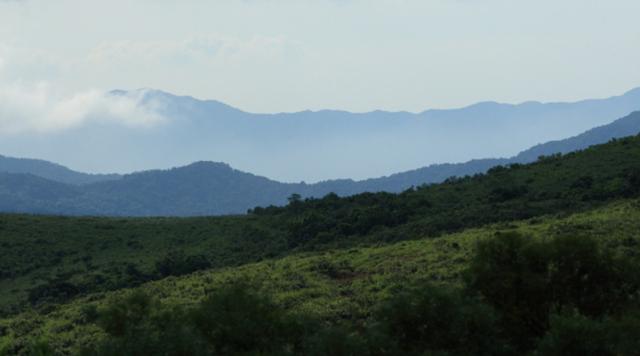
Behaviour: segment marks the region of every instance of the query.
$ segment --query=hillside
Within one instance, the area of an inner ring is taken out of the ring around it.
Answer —
[[[516,231],[538,239],[548,239],[572,234],[585,237],[594,236],[623,253],[637,255],[638,234],[640,234],[640,203],[636,200],[615,203],[599,209],[566,217],[548,217],[513,223],[503,223],[432,239],[415,236],[418,240],[394,243],[379,247],[362,247],[295,254],[283,258],[235,267],[214,269],[145,284],[137,289],[156,296],[163,302],[178,305],[193,305],[204,299],[214,289],[225,288],[234,281],[244,281],[273,296],[278,305],[285,306],[289,311],[321,318],[332,323],[366,319],[376,303],[387,299],[403,286],[431,282],[440,285],[459,285],[478,240],[490,239],[498,231]],[[112,300],[129,294],[130,290],[124,289],[115,292],[95,294],[75,299],[68,303],[48,307],[39,312],[28,312],[0,320],[0,330],[5,329],[3,342],[24,345],[46,334],[48,342],[58,351],[71,352],[83,345],[90,345],[106,335],[97,325],[86,321],[87,313],[94,306],[101,308]],[[191,221],[194,227],[200,225],[201,221]],[[189,239],[185,244],[195,246]]]
[[[444,183],[408,190],[400,194],[367,193],[346,198],[330,195],[321,199],[292,199],[287,207],[257,208],[248,216],[196,218],[85,218],[0,215],[0,301],[3,306],[0,324],[0,350],[21,354],[40,347],[68,353],[105,342],[104,347],[146,345],[147,328],[162,327],[161,319],[151,319],[132,330],[132,341],[94,320],[110,310],[121,319],[118,299],[137,289],[157,298],[169,308],[159,314],[185,322],[179,308],[204,308],[200,301],[232,289],[239,281],[273,297],[273,310],[280,308],[326,326],[345,324],[354,334],[370,331],[364,326],[386,300],[413,285],[424,291],[424,283],[450,288],[472,288],[490,301],[496,298],[480,285],[470,284],[468,268],[478,265],[478,242],[487,240],[491,244],[519,241],[530,254],[533,250],[533,272],[548,276],[538,265],[541,258],[548,258],[551,271],[557,271],[557,257],[564,261],[568,248],[574,258],[588,258],[592,266],[615,266],[610,270],[596,271],[594,283],[585,286],[583,273],[572,278],[573,267],[567,266],[566,273],[546,282],[563,288],[577,282],[576,289],[599,288],[594,295],[608,301],[611,293],[636,293],[636,282],[619,273],[635,270],[640,216],[640,135],[561,156],[547,157],[532,164],[493,168],[485,175],[448,180]],[[576,300],[574,294],[560,298],[555,289],[538,325],[544,329],[523,330],[525,336],[510,335],[508,341],[517,350],[531,350],[550,327],[547,322],[554,300],[574,303],[585,312],[593,302]],[[611,298],[611,310],[592,311],[613,317],[625,304]],[[540,294],[550,287],[533,285],[534,292],[523,290],[523,296]],[[544,244],[526,247],[530,238],[510,237],[516,231],[518,236],[530,236]],[[495,303],[496,313],[506,313],[500,301]],[[176,335],[163,338],[163,342],[180,342]],[[495,232],[511,232],[503,242]],[[594,251],[592,239],[607,249]],[[527,305],[514,307],[519,312],[533,308]],[[485,330],[504,330],[493,324]],[[344,338],[338,330],[326,330]],[[508,314],[499,314],[505,324]],[[40,335],[47,344],[38,344]],[[532,297],[537,306],[542,299]],[[478,312],[490,307],[479,305]]]
[[[427,183],[439,183],[450,177],[460,177],[485,172],[492,167],[516,163],[523,164],[534,162],[541,156],[549,156],[559,153],[563,154],[587,148],[593,145],[606,143],[612,139],[636,135],[640,132],[640,112],[634,112],[609,124],[597,127],[575,136],[565,139],[539,144],[521,152],[515,156],[508,158],[494,158],[478,159],[463,163],[453,164],[438,164],[381,178],[368,180],[356,183],[365,186],[369,185],[368,191],[382,191],[399,192],[412,186],[417,186]]]
[[[176,219],[172,218],[135,219],[131,218],[61,218],[14,215],[0,217],[0,264],[3,278],[0,282],[0,298],[6,312],[58,298],[56,286],[62,281],[73,284],[70,290],[73,295],[120,288],[159,278],[168,273],[183,273],[206,266],[224,267],[286,255],[294,250],[310,250],[318,248],[359,246],[439,235],[499,222],[526,219],[550,214],[575,212],[600,206],[613,199],[632,198],[640,194],[640,136],[620,140],[561,157],[551,157],[532,164],[492,169],[489,173],[407,191],[397,195],[386,193],[368,193],[346,198],[330,195],[322,199],[294,200],[286,207],[257,208],[247,216]],[[156,268],[165,258],[178,259],[176,272],[162,272]],[[170,253],[183,253],[182,257],[169,257]]]
[[[79,186],[67,185],[26,175],[5,174],[0,182],[0,196],[4,199],[0,205],[0,211],[9,212],[38,213],[73,215],[144,216],[188,216],[242,214],[257,206],[284,205],[292,194],[296,193],[304,197],[323,197],[331,192],[341,196],[348,196],[365,192],[387,192],[398,193],[410,188],[432,183],[439,183],[450,177],[463,177],[485,172],[494,166],[533,162],[541,156],[550,156],[556,153],[566,153],[606,142],[613,138],[635,135],[640,131],[640,111],[605,126],[595,128],[575,137],[536,146],[508,159],[482,159],[459,164],[441,164],[380,178],[361,181],[345,180],[326,181],[314,184],[294,183],[282,183],[234,169],[223,163],[198,162],[185,167],[136,173],[122,176],[118,179],[113,176],[103,176],[105,181]],[[38,176],[38,169],[28,172]]]

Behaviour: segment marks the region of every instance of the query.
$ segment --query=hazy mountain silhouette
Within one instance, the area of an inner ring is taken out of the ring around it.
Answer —
[[[131,127],[103,120],[88,120],[86,125],[69,130],[34,134],[24,133],[3,137],[0,141],[0,151],[9,156],[36,157],[60,163],[85,172],[127,172],[178,166],[197,161],[222,161],[242,170],[288,182],[310,181],[314,182],[341,177],[360,179],[387,175],[439,162],[464,162],[477,157],[504,157],[541,143],[573,136],[597,126],[607,124],[640,108],[640,88],[612,98],[566,103],[545,103],[531,102],[515,105],[486,102],[459,109],[445,110],[430,110],[419,113],[377,111],[366,113],[355,113],[333,110],[270,114],[248,113],[217,101],[196,99],[153,90],[133,91],[113,91],[111,95],[141,97],[140,105],[152,109],[167,119],[151,126]]]
[[[133,216],[183,216],[232,214],[243,213],[252,207],[285,204],[291,194],[298,193],[305,197],[320,197],[332,192],[342,195],[349,195],[369,191],[381,191],[398,192],[414,186],[440,182],[449,177],[471,175],[484,172],[493,166],[517,163],[527,163],[535,160],[540,156],[574,151],[617,138],[638,134],[640,130],[640,112],[636,112],[610,124],[592,129],[580,135],[563,140],[538,145],[511,158],[473,160],[465,163],[455,164],[440,164],[379,178],[359,181],[349,180],[333,180],[314,184],[294,183],[283,183],[233,169],[228,164],[208,162],[197,162],[187,166],[168,170],[154,170],[125,175],[118,179],[110,179],[95,183],[76,185],[53,181],[54,176],[41,167],[55,167],[64,172],[68,172],[64,167],[38,160],[28,160],[33,171],[26,173],[0,173],[0,210],[4,212],[22,212],[55,214]],[[35,175],[44,171],[48,179]],[[118,176],[102,176],[114,178]]]
[[[74,171],[58,164],[42,160],[7,157],[0,155],[0,173],[26,173],[30,174],[58,182],[79,185],[93,183],[103,181],[119,179],[122,176],[115,174],[90,174]]]

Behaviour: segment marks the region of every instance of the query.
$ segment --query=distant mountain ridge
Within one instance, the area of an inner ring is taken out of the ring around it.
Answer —
[[[66,168],[47,162],[36,160],[28,160],[29,165],[22,166],[34,168],[31,172],[9,173],[0,173],[0,212],[11,212],[72,215],[145,216],[184,216],[240,214],[253,207],[285,204],[290,194],[297,193],[305,197],[321,197],[332,192],[342,196],[378,191],[399,192],[414,186],[441,182],[450,177],[482,173],[495,166],[517,163],[528,163],[536,160],[539,156],[571,152],[611,140],[640,133],[640,112],[635,112],[610,124],[595,128],[576,136],[535,146],[511,158],[483,159],[474,160],[464,163],[434,165],[385,177],[359,181],[349,180],[331,180],[313,184],[297,183],[281,183],[267,178],[236,170],[224,163],[206,162],[197,162],[187,166],[165,170],[153,170],[119,176],[100,176],[101,181],[70,184],[68,176],[61,176],[65,181],[54,181],[55,175],[37,165],[68,173]],[[44,177],[36,175],[43,172],[49,176]],[[85,179],[75,177],[74,181]]]
[[[183,165],[187,162],[206,161],[226,162],[239,169],[286,182],[319,181],[342,177],[359,180],[401,172],[439,162],[464,162],[477,157],[505,157],[540,143],[571,137],[594,127],[606,124],[640,109],[640,88],[618,96],[567,103],[550,103],[528,102],[517,104],[485,102],[457,109],[429,110],[417,113],[376,111],[364,113],[330,110],[266,114],[246,112],[216,100],[201,100],[187,96],[179,96],[156,90],[145,89],[137,91],[114,91],[109,95],[131,97],[142,112],[148,110],[161,119],[147,125],[129,126],[118,121],[87,117],[81,125],[69,129],[35,134],[27,132],[5,135],[0,140],[0,152],[8,156],[21,157],[36,157],[63,164],[84,172],[128,172]]]
[[[122,177],[117,174],[90,174],[78,172],[58,164],[42,160],[34,159],[17,158],[7,157],[0,155],[0,172],[5,173],[25,173],[30,174],[58,182],[77,185],[87,184],[110,180],[120,179]]]

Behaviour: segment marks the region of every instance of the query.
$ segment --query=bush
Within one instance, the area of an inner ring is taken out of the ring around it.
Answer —
[[[82,292],[76,285],[62,280],[55,280],[47,282],[47,283],[36,287],[30,290],[28,296],[29,302],[33,305],[39,305],[45,303],[61,303],[69,300],[80,293]]]
[[[94,349],[84,350],[85,355],[196,355],[281,354],[298,347],[310,328],[296,319],[289,317],[267,297],[250,291],[247,285],[233,285],[227,288],[216,291],[194,309],[164,305],[143,293],[136,292],[113,302],[99,313],[98,323],[109,336]]]
[[[284,351],[286,347],[295,344],[290,339],[291,335],[295,334],[292,324],[285,316],[284,312],[267,297],[258,294],[250,291],[248,286],[240,284],[216,291],[212,294],[197,308],[193,311],[192,316],[197,330],[211,347],[215,354],[262,353]]]
[[[143,321],[148,318],[152,310],[155,306],[155,301],[148,295],[140,291],[137,291],[120,300],[117,300],[110,304],[105,309],[100,311],[98,320],[98,324],[103,328],[105,332],[112,336],[120,337],[136,333],[139,327],[142,327]]]
[[[466,297],[455,291],[439,287],[434,287],[427,285],[420,289],[401,293],[382,306],[376,315],[378,321],[377,330],[377,335],[386,335],[388,343],[397,345],[397,349],[403,353],[446,352],[450,354],[459,354],[488,355],[499,354],[507,349],[497,332],[497,317],[491,308],[470,297]],[[396,347],[391,346],[388,352]]]
[[[541,341],[538,347],[536,354],[548,356],[580,355],[585,356],[602,356],[615,355],[608,339],[607,324],[591,320],[579,314],[573,315],[554,315],[551,319],[551,326],[549,331]]]
[[[321,329],[314,335],[310,336],[305,342],[304,348],[305,350],[304,354],[312,356],[322,356],[326,355],[339,356],[356,356],[369,354],[366,340],[346,327],[329,327]]]
[[[574,311],[575,312],[556,314],[551,317],[551,325],[549,330],[539,343],[536,355],[595,355],[599,356],[616,355],[636,355],[640,349],[640,314],[636,312],[627,313],[620,317],[608,317],[600,319],[589,318]]]
[[[473,292],[479,292],[491,306],[500,312],[502,327],[508,332],[512,342],[521,350],[530,349],[549,328],[549,315],[553,310],[574,308],[582,314],[596,318],[622,311],[640,290],[637,273],[638,264],[627,258],[615,257],[612,253],[603,249],[594,238],[570,236],[556,238],[546,241],[536,241],[516,233],[505,233],[479,243],[467,275],[468,289]]]
[[[521,349],[531,347],[534,343],[536,337],[542,335],[546,329],[549,311],[551,307],[548,295],[548,246],[533,241],[529,238],[515,233],[497,234],[493,239],[479,243],[469,269],[467,280],[468,288],[473,292],[479,292],[487,302],[500,312],[503,326],[508,331],[513,342]]]
[[[179,276],[191,273],[200,270],[210,268],[211,264],[205,256],[201,255],[195,255],[187,256],[181,251],[171,251],[162,259],[156,262],[156,271],[161,277],[174,276]]]
[[[28,350],[27,354],[31,356],[51,356],[56,355],[56,352],[46,339],[40,339],[35,341],[28,345]]]
[[[94,349],[85,350],[83,354],[90,355],[205,355],[206,348],[204,343],[194,331],[184,310],[177,307],[172,308],[164,306],[143,292],[135,292],[123,298],[114,301],[100,312],[98,323],[109,336]]]

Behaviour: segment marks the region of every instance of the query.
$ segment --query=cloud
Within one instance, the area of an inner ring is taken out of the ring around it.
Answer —
[[[102,43],[90,52],[89,59],[94,64],[104,64],[140,62],[164,60],[170,60],[183,62],[194,61],[209,61],[213,60],[222,61],[255,60],[273,60],[281,59],[294,49],[300,47],[300,44],[280,36],[271,37],[265,36],[258,36],[248,39],[243,39],[222,35],[209,35],[193,37],[182,40],[136,41],[119,41]]]
[[[144,101],[145,91],[137,91],[127,95],[110,95],[98,90],[90,90],[69,95],[59,95],[50,83],[44,82],[32,84],[25,84],[17,83],[0,85],[0,134],[5,135],[28,133],[48,133],[82,126],[92,122],[114,123],[131,127],[149,127],[162,122],[166,119],[158,113],[158,103]]]

